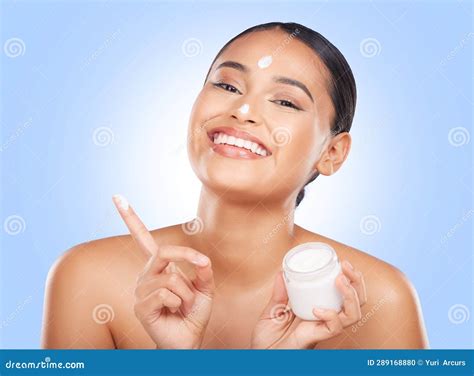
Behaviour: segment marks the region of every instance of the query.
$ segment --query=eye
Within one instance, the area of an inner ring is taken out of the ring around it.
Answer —
[[[292,108],[298,110],[302,110],[290,101],[286,100],[274,100],[272,102],[282,106]]]
[[[235,93],[241,94],[239,90],[233,86],[224,82],[217,82],[212,84],[214,85],[214,86],[230,92]]]

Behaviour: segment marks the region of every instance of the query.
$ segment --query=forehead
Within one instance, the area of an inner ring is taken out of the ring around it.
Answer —
[[[230,44],[216,61],[213,68],[217,67],[221,62],[229,60],[235,61],[248,66],[251,72],[260,72],[283,76],[302,81],[306,85],[315,93],[320,92],[322,88],[327,88],[330,75],[325,66],[321,60],[312,49],[292,35],[280,30],[275,29],[249,33],[241,37]],[[268,68],[260,69],[258,63],[262,58],[268,56],[272,56],[272,62]]]

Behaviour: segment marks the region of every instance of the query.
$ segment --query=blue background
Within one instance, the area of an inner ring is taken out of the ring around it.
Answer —
[[[80,242],[127,232],[110,199],[117,191],[127,196],[150,229],[190,220],[195,216],[200,185],[187,162],[185,143],[189,112],[213,57],[224,43],[245,28],[268,21],[296,21],[319,31],[341,50],[352,67],[358,86],[358,104],[352,130],[353,146],[345,166],[331,178],[320,177],[309,186],[306,198],[296,212],[297,224],[360,249],[399,267],[410,279],[418,291],[432,348],[472,348],[472,168],[472,4],[466,1],[444,2],[203,2],[25,2],[3,1],[1,7],[1,150],[1,193],[0,348],[38,348],[39,344],[45,279],[50,266],[63,251]],[[366,38],[377,39],[375,54],[363,52]],[[11,37],[21,39],[20,53],[9,51]],[[197,38],[195,54],[185,50],[188,38]]]

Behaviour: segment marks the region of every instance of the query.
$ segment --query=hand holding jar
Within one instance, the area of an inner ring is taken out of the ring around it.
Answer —
[[[251,348],[290,348],[294,349],[313,348],[319,342],[339,335],[343,329],[355,323],[361,319],[361,307],[366,301],[365,283],[362,274],[353,268],[349,262],[345,261],[340,264],[333,248],[324,243],[311,242],[302,244],[290,250],[286,255],[283,261],[283,271],[276,276],[272,296],[269,302],[262,313],[253,332]]]

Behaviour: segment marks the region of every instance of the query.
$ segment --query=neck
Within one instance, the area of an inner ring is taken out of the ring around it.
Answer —
[[[189,237],[193,247],[206,254],[211,258],[215,277],[216,285],[223,284],[230,286],[247,287],[272,281],[276,272],[280,270],[283,257],[288,250],[296,245],[295,238],[294,211],[294,203],[269,204],[257,203],[245,204],[233,202],[203,187],[201,191],[197,215],[202,222],[202,228],[200,232]]]

